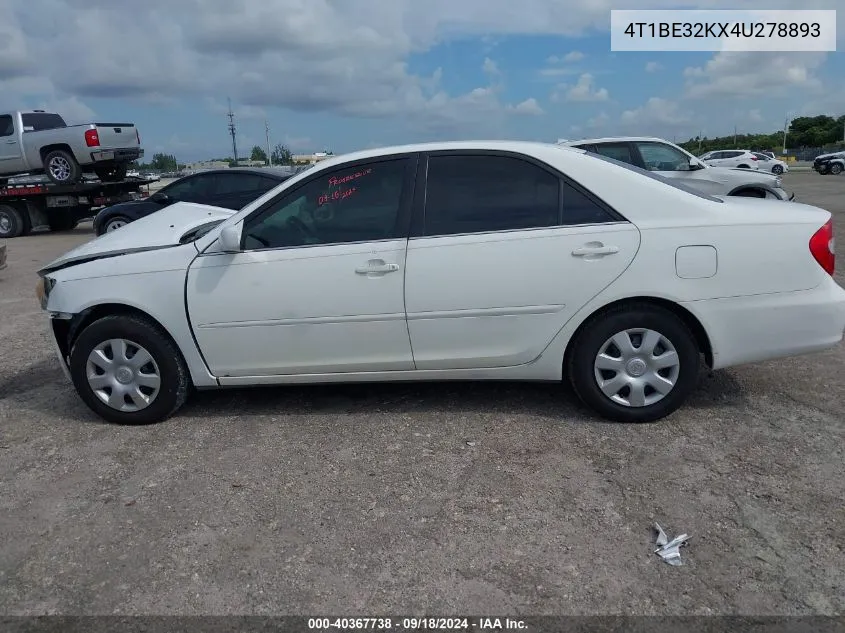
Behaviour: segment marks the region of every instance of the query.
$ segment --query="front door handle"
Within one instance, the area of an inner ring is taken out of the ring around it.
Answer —
[[[359,267],[355,269],[356,274],[364,275],[379,274],[385,274],[391,272],[399,271],[399,267],[397,264],[387,263],[380,259],[369,260],[366,266]]]
[[[18,142],[15,140],[8,140],[7,139],[6,144],[15,144]]]
[[[578,257],[593,257],[611,255],[619,252],[619,248],[617,246],[609,245],[605,245],[600,242],[591,242],[572,251],[572,255]]]

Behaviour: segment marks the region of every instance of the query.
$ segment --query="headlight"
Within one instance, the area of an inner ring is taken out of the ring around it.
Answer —
[[[41,277],[36,284],[36,296],[40,303],[41,309],[46,309],[47,304],[50,293],[55,284],[55,279],[48,277]]]

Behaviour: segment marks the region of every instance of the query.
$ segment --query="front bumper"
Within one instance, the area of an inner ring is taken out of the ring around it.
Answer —
[[[144,156],[144,150],[140,148],[117,148],[109,150],[102,150],[91,152],[91,156],[92,162],[116,161],[119,162],[130,162]]]

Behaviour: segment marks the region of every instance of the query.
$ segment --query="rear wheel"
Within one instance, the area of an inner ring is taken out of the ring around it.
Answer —
[[[26,233],[26,220],[20,210],[9,205],[0,205],[0,238],[11,238],[18,237]]]
[[[95,173],[102,182],[117,182],[125,179],[128,169],[127,164],[122,163],[120,164],[115,164],[95,166]]]
[[[682,405],[696,385],[700,363],[700,354],[694,335],[679,317],[664,308],[648,304],[635,304],[617,308],[594,317],[576,336],[568,362],[567,373],[574,390],[584,403],[603,417],[613,421],[633,423],[651,422],[667,416]]]
[[[53,150],[44,157],[44,165],[46,174],[49,179],[56,184],[64,185],[76,183],[82,178],[82,171],[76,160],[71,153],[65,150]]]
[[[113,315],[99,319],[85,328],[73,345],[70,355],[70,372],[76,390],[89,408],[107,421],[120,424],[147,424],[162,421],[174,414],[184,403],[187,397],[190,383],[187,368],[180,352],[166,332],[147,318],[127,315]]]
[[[783,174],[783,167],[780,165],[776,165],[772,168],[772,172],[777,175],[779,175]]]

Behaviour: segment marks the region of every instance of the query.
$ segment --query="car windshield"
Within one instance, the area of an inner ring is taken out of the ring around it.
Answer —
[[[700,198],[719,203],[723,203],[724,201],[716,197],[704,193],[688,186],[677,180],[666,177],[652,171],[646,170],[637,166],[601,155],[593,153],[587,153],[586,156],[598,160],[608,162],[639,174],[643,176],[660,182],[666,185],[680,190]]]

